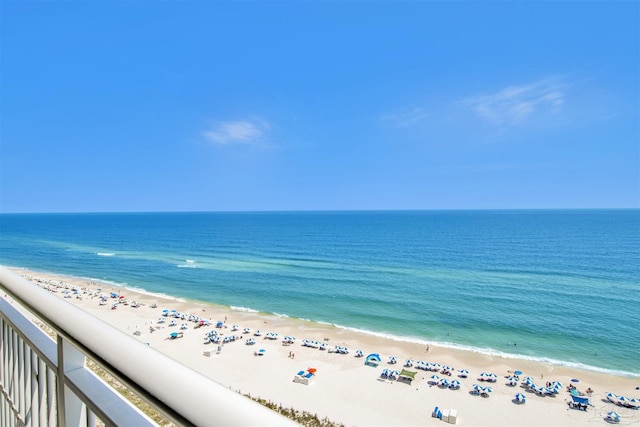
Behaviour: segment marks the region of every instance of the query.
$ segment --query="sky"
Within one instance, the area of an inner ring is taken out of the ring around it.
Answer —
[[[437,2],[433,1],[237,1],[1,1],[0,6],[0,213],[51,212],[242,211],[458,209],[640,208],[640,3],[636,1]]]

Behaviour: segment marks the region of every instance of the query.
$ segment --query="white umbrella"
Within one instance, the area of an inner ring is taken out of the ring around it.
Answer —
[[[605,418],[605,419],[610,421],[619,422],[620,420],[620,416],[617,412],[613,411],[609,412],[608,412]]]
[[[630,400],[630,399],[624,396],[619,396],[618,399],[617,403],[620,405],[624,406],[628,404]]]

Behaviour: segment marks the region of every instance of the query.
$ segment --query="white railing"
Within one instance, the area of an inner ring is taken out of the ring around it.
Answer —
[[[157,425],[85,366],[86,357],[93,360],[166,418],[178,425],[212,426],[217,425],[275,425],[279,426],[296,425],[294,422],[219,384],[146,345],[4,268],[0,267],[0,417],[0,426],[95,426],[98,419],[108,426],[141,426]],[[24,310],[54,330],[57,337],[55,341],[25,316]],[[23,309],[15,309],[18,303]],[[3,298],[4,293],[11,299]]]

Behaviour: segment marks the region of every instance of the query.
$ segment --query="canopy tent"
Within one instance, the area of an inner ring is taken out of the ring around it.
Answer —
[[[573,402],[585,405],[589,405],[590,404],[589,399],[588,397],[582,397],[574,396],[572,395]]]
[[[404,369],[403,368],[399,375],[399,378],[403,380],[408,380],[406,381],[410,382],[415,379],[415,374],[416,376],[417,372],[411,371]]]

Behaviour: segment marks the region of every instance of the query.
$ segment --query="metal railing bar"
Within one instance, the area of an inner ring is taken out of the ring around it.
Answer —
[[[112,393],[111,387],[90,371],[86,369],[77,369],[66,373],[67,380],[65,384],[70,388],[87,404],[88,409],[104,422],[106,426],[136,426],[149,425],[153,426],[158,425],[132,405],[123,405],[122,398],[117,394]],[[93,402],[100,402],[99,406]]]
[[[54,369],[57,365],[57,351],[55,341],[39,328],[26,318],[14,307],[5,300],[0,297],[0,317],[3,317],[10,327],[16,334],[20,334],[23,340],[25,340],[30,348],[38,354],[39,358],[45,362],[50,368]]]

